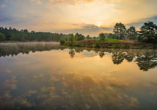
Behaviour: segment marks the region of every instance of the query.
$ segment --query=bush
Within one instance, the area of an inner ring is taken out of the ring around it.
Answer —
[[[83,46],[83,43],[78,43],[78,46],[81,47]]]
[[[140,45],[139,48],[144,48],[143,45]]]
[[[63,45],[65,44],[65,40],[60,40],[60,44]]]
[[[99,43],[97,41],[95,44],[95,48],[100,48],[101,47]]]
[[[121,48],[125,48],[125,45],[121,45]]]
[[[115,44],[110,47],[114,48],[118,48],[120,46],[117,44]]]
[[[65,46],[69,46],[69,43],[64,43]]]
[[[89,39],[86,41],[91,42],[91,40]]]

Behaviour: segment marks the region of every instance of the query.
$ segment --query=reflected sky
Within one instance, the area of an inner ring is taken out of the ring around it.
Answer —
[[[100,49],[96,50],[80,49],[71,48],[71,49],[66,48],[64,49],[36,52],[29,52],[29,54],[24,54],[20,53],[16,56],[11,57],[11,55],[3,57],[2,55],[0,58],[0,109],[9,109],[7,110],[15,109],[46,110],[109,110],[157,110],[157,75],[156,73],[157,69],[155,64],[156,62],[155,57],[156,55],[154,50],[141,51],[141,50],[121,50],[106,50]],[[139,65],[145,65],[146,63],[149,68],[145,69],[145,66],[141,66]]]

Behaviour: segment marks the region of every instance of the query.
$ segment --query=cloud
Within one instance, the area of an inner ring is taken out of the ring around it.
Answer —
[[[75,5],[79,2],[83,2],[90,3],[94,2],[96,0],[49,0],[52,5],[64,4]]]
[[[28,100],[21,97],[19,97],[19,96],[12,99],[11,100],[12,96],[10,95],[10,91],[3,91],[5,92],[1,95],[0,96],[0,100],[1,104],[0,105],[0,109],[7,109],[5,108],[11,109],[16,108],[17,110],[17,104],[19,109],[23,107],[31,107],[36,105],[33,103],[28,102],[30,101],[26,101]]]
[[[95,0],[50,0],[48,1],[52,4],[55,5],[58,4],[56,5],[61,4],[75,5],[79,3],[89,3],[98,2]],[[98,0],[101,2],[111,3],[112,2],[136,2],[136,0]],[[33,0],[33,1],[34,1],[35,0]]]
[[[78,28],[71,29],[59,30],[58,32],[73,33],[85,33],[83,34],[89,33],[87,34],[91,33],[89,34],[94,33],[96,34],[93,34],[97,36],[98,34],[103,32],[104,33],[112,30],[114,28],[110,27],[106,27],[100,26],[101,27],[91,24],[72,24],[75,26],[80,27]]]
[[[14,90],[12,89],[16,89],[17,85],[17,80],[14,79],[17,77],[12,76],[12,79],[9,79],[4,82],[4,88],[8,88]]]
[[[12,71],[8,69],[4,71],[7,73],[12,73]]]
[[[39,0],[31,0],[29,1],[34,2],[34,1],[38,4],[39,4],[43,3]]]
[[[29,90],[27,96],[32,96],[30,95],[35,94],[39,92],[36,90]]]
[[[157,16],[152,16],[154,17],[150,17],[138,20],[138,21],[126,24],[128,26],[130,26],[141,27],[145,22],[152,21],[156,24],[157,24]]]
[[[2,8],[7,7],[7,5],[3,4],[1,5],[0,6]]]

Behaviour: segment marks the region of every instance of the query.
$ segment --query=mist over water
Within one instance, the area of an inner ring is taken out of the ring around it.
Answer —
[[[8,43],[0,44],[0,109],[4,109],[13,110],[18,109],[22,110],[26,109],[35,110],[33,109],[56,110],[117,110],[157,110],[157,99],[156,101],[157,93],[157,73],[156,75],[157,67],[157,50],[122,49],[104,49],[82,48],[76,48],[60,46],[59,43],[45,42],[37,42],[31,43],[20,43],[10,44]]]

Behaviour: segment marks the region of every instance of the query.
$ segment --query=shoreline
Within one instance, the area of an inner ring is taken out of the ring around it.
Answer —
[[[130,49],[155,49],[157,48],[157,44],[145,43],[135,42],[137,43],[131,42],[98,42],[94,40],[92,40],[89,42],[85,40],[81,41],[74,41],[73,43],[69,41],[64,44],[66,46],[82,47],[95,48],[115,48]]]

